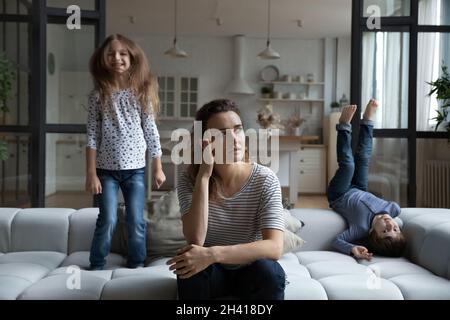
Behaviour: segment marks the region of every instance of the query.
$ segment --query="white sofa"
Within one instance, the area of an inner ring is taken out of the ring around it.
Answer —
[[[125,257],[117,253],[119,245],[115,238],[105,271],[78,271],[68,266],[76,265],[86,269],[88,265],[89,251],[98,209],[89,208],[80,210],[66,209],[20,209],[0,208],[0,299],[177,299],[176,279],[165,264],[167,258],[157,259],[142,269],[125,269]],[[280,261],[287,275],[285,299],[450,299],[450,209],[429,209],[407,208],[402,210],[403,229],[409,244],[406,258],[391,258],[375,257],[371,262],[357,261],[352,257],[332,251],[330,245],[333,238],[345,229],[345,221],[331,210],[306,209],[295,209],[291,212],[307,224],[299,233],[306,243],[299,252],[285,254]]]

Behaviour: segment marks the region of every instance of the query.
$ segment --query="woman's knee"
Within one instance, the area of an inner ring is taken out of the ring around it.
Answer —
[[[265,283],[265,287],[271,288],[275,290],[284,290],[286,277],[283,269],[280,264],[276,261],[271,260],[267,259],[256,260],[252,265],[254,274],[257,274],[260,278]]]

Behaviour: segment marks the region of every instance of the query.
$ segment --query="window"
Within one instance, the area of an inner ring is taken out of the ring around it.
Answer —
[[[199,80],[197,77],[177,76],[158,76],[159,90],[159,95],[161,106],[161,120],[192,120],[195,116],[198,105],[198,96]]]
[[[417,127],[418,131],[433,131],[436,123],[436,121],[432,119],[437,116],[437,111],[439,108],[435,93],[431,96],[428,95],[432,87],[428,83],[437,80],[442,74],[442,65],[450,67],[450,33],[432,33],[419,33],[418,36],[417,91]]]
[[[371,6],[377,6],[379,9],[382,17],[399,16],[410,16],[410,0],[364,0],[363,12],[363,16],[366,17],[370,16],[372,13]]]
[[[420,25],[450,25],[450,0],[419,0],[419,12],[418,21]]]
[[[442,74],[442,66],[450,64],[450,0],[353,0],[353,5],[352,54],[351,102],[360,104],[359,112],[364,111],[364,105],[369,98],[374,97],[380,100],[380,108],[374,132],[375,139],[373,153],[374,160],[370,173],[372,177],[369,182],[369,189],[385,198],[396,201],[402,206],[421,206],[425,203],[421,198],[427,187],[421,181],[427,163],[436,159],[421,159],[423,152],[428,157],[432,148],[440,148],[447,143],[448,132],[434,132],[434,117],[439,104],[435,97],[429,97],[430,86],[427,82],[435,81]],[[380,25],[375,29],[368,23],[373,14],[365,12],[370,5],[378,5],[381,14]],[[353,136],[358,137],[360,117],[355,117],[353,123]],[[446,190],[441,183],[439,191]],[[447,156],[444,161],[449,161]]]
[[[409,57],[409,33],[403,32],[364,32],[362,41],[363,45],[362,97],[360,103],[362,108],[372,98],[379,100],[379,112],[377,112],[375,128],[406,128],[408,117],[408,79]]]

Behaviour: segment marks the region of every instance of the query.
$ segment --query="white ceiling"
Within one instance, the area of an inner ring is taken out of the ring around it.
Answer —
[[[238,34],[244,34],[251,37],[266,37],[267,31],[267,0],[178,0],[178,32],[180,36],[230,36]],[[351,31],[351,0],[272,0],[271,19],[271,33],[274,38],[314,39],[328,37],[349,36]],[[118,32],[129,35],[173,35],[174,29],[174,0],[107,0],[107,29],[109,33]],[[215,18],[217,14],[222,19],[222,25],[217,26]],[[303,27],[299,29],[296,20],[302,19]],[[134,23],[130,22],[130,17],[134,17]]]

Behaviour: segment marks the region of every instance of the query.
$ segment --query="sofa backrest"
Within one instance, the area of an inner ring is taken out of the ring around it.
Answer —
[[[90,247],[95,229],[95,225],[98,213],[98,208],[91,208],[79,210],[69,209],[49,208],[27,209],[5,208],[0,208],[0,252],[43,251],[53,251],[68,254],[78,251],[90,251]],[[111,252],[119,253],[119,246],[117,237],[115,233],[112,240]]]
[[[28,251],[51,251],[67,253],[67,248],[69,225],[69,216],[76,210],[70,209],[44,208],[40,209],[26,209],[18,211],[14,216],[11,222],[10,229],[10,241],[9,252]]]
[[[407,241],[407,247],[405,255],[411,261],[429,270],[439,276],[450,279],[450,209],[414,208],[403,208],[399,217],[401,220],[402,230]],[[331,246],[332,242],[338,234],[344,231],[347,227],[346,221],[338,214],[332,210],[322,209],[292,209],[291,213],[306,224],[298,233],[306,242],[299,251],[322,250],[334,250]]]
[[[97,217],[99,212],[99,208],[84,208],[86,209],[81,209],[71,214],[70,219],[70,223],[68,245],[68,254],[78,251],[90,251],[92,241],[95,229]],[[116,225],[116,231],[115,231],[112,239],[110,251],[115,253],[126,254],[126,252],[122,252],[122,246],[119,231]]]
[[[0,252],[7,252],[10,250],[11,242],[11,228],[14,217],[20,210],[21,209],[9,208],[0,208]]]
[[[298,233],[303,240],[305,240],[305,244],[301,247],[300,251],[335,250],[330,246],[335,237],[346,229],[347,225],[345,219],[331,209],[319,209],[299,208],[290,210],[291,214],[304,222],[304,226]]]

